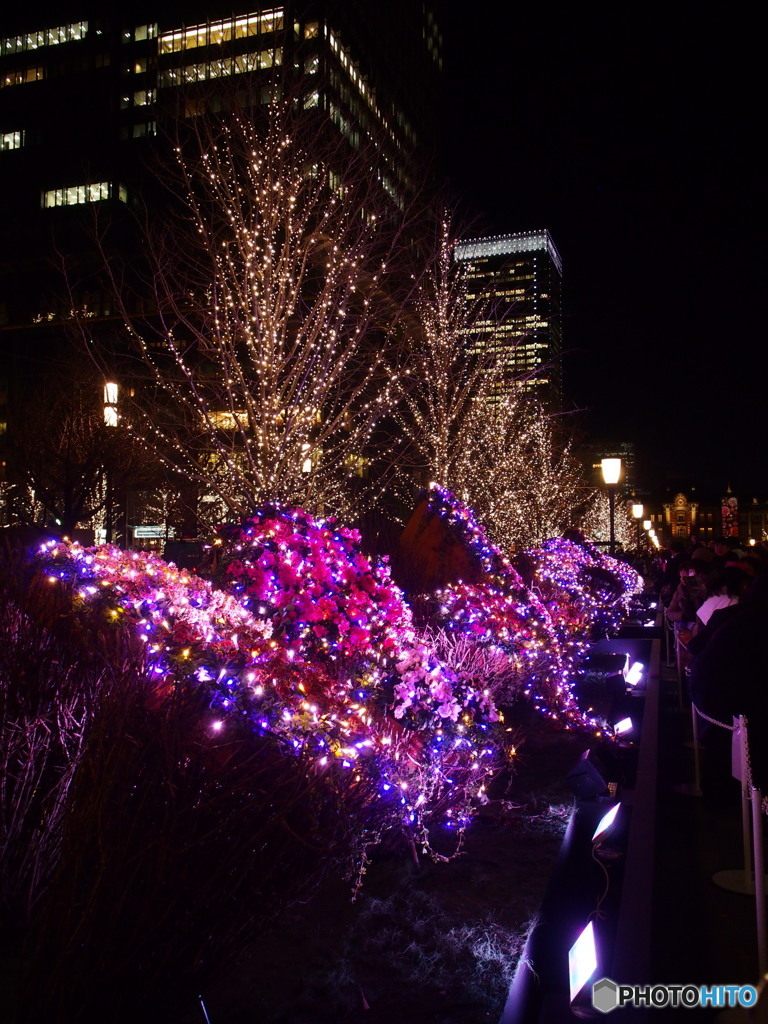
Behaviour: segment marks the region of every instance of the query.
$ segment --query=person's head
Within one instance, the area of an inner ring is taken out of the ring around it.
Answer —
[[[694,575],[699,579],[707,578],[713,571],[713,566],[711,558],[702,558],[698,557],[694,554],[689,563],[690,567]]]
[[[715,557],[715,555],[712,549],[708,547],[696,547],[692,553],[692,559],[701,562],[712,563]]]
[[[730,550],[727,541],[725,537],[719,536],[721,537],[715,537],[711,542],[712,549],[718,558],[722,558],[726,556]]]
[[[760,562],[752,556],[744,556],[734,563],[737,567],[746,573],[751,578],[759,574],[761,570]]]
[[[730,597],[740,598],[745,592],[750,582],[750,576],[742,569],[734,565],[727,565],[713,577],[712,582],[711,593],[726,595]]]

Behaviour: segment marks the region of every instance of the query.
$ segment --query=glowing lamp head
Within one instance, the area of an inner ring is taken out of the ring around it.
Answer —
[[[635,686],[641,681],[644,667],[643,663],[637,662],[633,662],[629,668],[624,670],[624,678],[627,685],[631,687]]]
[[[607,812],[603,816],[597,826],[593,835],[592,840],[593,845],[598,845],[605,837],[612,827],[616,818],[621,803],[617,803]]]
[[[596,971],[598,966],[596,945],[593,922],[590,921],[570,949],[568,954],[570,999],[572,1003]]]
[[[603,458],[601,461],[601,467],[604,483],[607,485],[616,485],[619,481],[621,470],[621,458]]]
[[[639,520],[643,518],[644,510],[643,504],[639,503],[633,503],[631,506],[631,511],[633,519]]]

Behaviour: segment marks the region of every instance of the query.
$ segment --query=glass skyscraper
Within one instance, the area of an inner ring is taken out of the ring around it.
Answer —
[[[481,300],[485,312],[482,319],[474,325],[471,347],[479,353],[496,356],[504,362],[504,372],[496,389],[500,394],[513,388],[521,388],[547,405],[557,404],[562,396],[562,261],[548,230],[540,230],[463,240],[455,245],[455,257],[465,268],[468,302],[476,303]]]

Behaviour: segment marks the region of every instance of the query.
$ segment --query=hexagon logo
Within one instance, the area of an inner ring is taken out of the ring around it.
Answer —
[[[603,1013],[608,1013],[615,1009],[618,1005],[618,985],[607,978],[601,978],[593,984],[592,995],[592,1004],[594,1008]]]

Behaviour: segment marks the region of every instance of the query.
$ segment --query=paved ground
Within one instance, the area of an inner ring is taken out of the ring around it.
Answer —
[[[681,795],[678,787],[693,784],[695,776],[689,710],[680,711],[676,673],[662,665],[659,716],[658,772],[655,867],[652,927],[651,972],[653,981],[717,985],[758,983],[755,897],[729,891],[713,883],[713,875],[726,869],[742,869],[744,864],[741,811],[737,785],[734,799],[715,802],[703,798]],[[744,1012],[737,1015],[698,1009],[653,1012],[648,1015],[650,1021],[686,1019],[748,1019]]]

